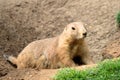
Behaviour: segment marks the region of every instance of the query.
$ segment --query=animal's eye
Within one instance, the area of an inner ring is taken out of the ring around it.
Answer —
[[[74,26],[73,28],[72,26],[72,30],[75,30]]]

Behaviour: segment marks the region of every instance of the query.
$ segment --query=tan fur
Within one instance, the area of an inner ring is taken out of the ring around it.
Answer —
[[[35,68],[39,69],[48,68],[56,68],[65,67],[76,66],[76,65],[73,60],[74,57],[76,56],[80,56],[82,60],[85,64],[92,64],[93,62],[89,55],[89,52],[87,46],[85,42],[83,33],[86,33],[86,28],[85,30],[84,26],[82,22],[74,22],[72,23],[67,25],[61,35],[53,38],[51,38],[40,40],[35,41],[31,43],[26,47],[23,50],[18,56],[17,58],[10,56],[9,55],[8,60],[14,64],[16,64],[18,69],[29,68]],[[73,28],[75,29],[72,29]]]

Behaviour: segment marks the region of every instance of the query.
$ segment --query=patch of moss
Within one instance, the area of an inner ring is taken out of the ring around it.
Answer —
[[[97,67],[84,70],[79,71],[81,70],[79,70],[68,68],[63,69],[59,71],[57,71],[59,72],[55,75],[54,80],[120,80],[120,58],[116,60],[106,60],[100,63],[99,63]]]
[[[116,16],[116,19],[118,27],[120,27],[120,11],[119,11]]]

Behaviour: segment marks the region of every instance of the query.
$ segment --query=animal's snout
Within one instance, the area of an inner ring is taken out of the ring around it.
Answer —
[[[87,36],[87,32],[83,33],[83,36],[86,37]]]

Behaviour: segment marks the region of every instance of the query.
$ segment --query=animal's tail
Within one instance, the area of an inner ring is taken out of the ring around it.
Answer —
[[[15,57],[8,55],[4,54],[3,56],[9,63],[15,67],[17,67],[17,59]]]

